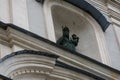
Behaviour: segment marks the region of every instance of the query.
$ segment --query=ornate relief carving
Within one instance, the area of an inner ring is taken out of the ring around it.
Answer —
[[[31,74],[29,73],[40,74],[49,75],[51,73],[48,71],[44,71],[41,69],[42,70],[34,69],[20,69],[22,70],[17,70],[13,72],[10,74],[10,78],[13,78],[20,75],[25,74]]]

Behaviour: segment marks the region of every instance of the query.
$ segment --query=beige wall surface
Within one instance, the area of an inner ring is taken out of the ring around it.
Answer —
[[[35,2],[35,0],[0,0],[0,20],[6,23],[10,22],[24,29],[28,30],[32,32],[48,39],[56,43],[56,39],[63,33],[59,32],[61,31],[61,26],[64,25],[68,26],[70,28],[71,34],[76,33],[80,38],[80,42],[78,48],[77,46],[77,50],[90,57],[117,69],[120,70],[120,63],[119,65],[120,59],[120,12],[120,8],[119,3],[114,2],[109,0],[85,0],[87,1],[94,6],[104,14],[110,20],[111,24],[105,32],[102,32],[102,31],[99,24],[88,14],[77,8],[78,13],[74,13],[76,8],[76,7],[70,4],[60,0],[45,0],[45,3],[43,4]],[[64,53],[65,52],[61,53],[62,50],[56,49],[57,48],[42,42],[28,36],[26,39],[26,35],[17,31],[13,29],[9,29],[9,28],[5,31],[0,28],[0,57],[4,57],[6,55],[11,53],[12,52],[21,50],[25,49],[29,49],[45,51],[52,52],[56,54],[60,53],[60,55]],[[67,6],[68,9],[66,9],[58,7],[58,6],[62,6],[63,7]],[[54,4],[53,13],[51,8]],[[67,54],[65,54],[64,57],[65,59]],[[74,24],[76,26],[73,28]],[[73,59],[77,59],[79,58],[75,58]],[[68,56],[67,59],[69,59]]]
[[[0,21],[7,22],[5,23],[10,22],[10,13],[9,0],[0,0]]]
[[[27,21],[29,21],[29,25],[30,27],[29,28],[31,32],[32,30],[32,32],[37,34],[43,37],[47,38],[46,28],[45,23],[45,19],[43,9],[43,5],[34,0],[27,0],[28,16],[29,20]]]

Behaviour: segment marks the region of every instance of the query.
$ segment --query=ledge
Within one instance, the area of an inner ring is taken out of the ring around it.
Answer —
[[[104,76],[111,78],[110,79],[112,78],[112,74],[110,73],[113,73],[117,75],[119,75],[120,73],[120,71],[109,66],[95,60],[82,54],[78,52],[69,50],[66,48],[62,46],[58,45],[55,43],[47,39],[41,37],[29,31],[23,29],[13,24],[6,24],[2,22],[0,22],[1,23],[7,25],[3,27],[0,27],[1,28],[5,30],[11,31],[10,34],[10,35],[15,35],[14,34],[17,36],[20,36],[16,33],[19,32],[17,33],[22,33],[24,37],[21,36],[21,39],[25,37],[25,35],[27,39],[27,37],[31,37],[31,39],[35,39],[38,40],[37,44],[38,44],[40,40],[40,42],[44,44],[39,46],[41,46],[45,48],[48,48],[44,46],[43,45],[46,44],[46,46],[49,46],[54,48],[53,51],[56,49],[64,51],[64,53],[67,53],[64,58],[63,55],[64,57],[63,52],[62,54],[59,52],[56,53],[55,51],[54,55],[55,53],[56,57],[52,57],[54,58],[59,58],[60,61],[65,58],[66,59],[68,59],[68,55],[69,57],[70,58],[70,54],[71,56],[72,54],[73,58],[79,58],[79,60],[75,60],[80,62],[76,63],[76,62],[71,60],[70,59],[68,61],[70,60],[70,62],[70,64],[73,63],[75,66],[78,65],[81,65],[82,62],[83,65],[82,66],[86,65],[84,69],[82,70],[90,69],[90,72],[94,73],[97,75],[101,76],[102,75],[103,76],[103,74],[100,73],[103,73],[107,75]],[[9,58],[15,55],[19,55],[19,53],[13,53],[13,54],[8,56],[1,60],[1,62],[4,61],[4,60]],[[43,50],[44,53],[44,51],[48,53],[49,53],[49,51]],[[50,53],[53,53],[53,52],[50,51]],[[14,40],[14,36],[13,36],[13,40]],[[81,59],[83,60],[85,61],[81,61]],[[58,54],[60,56],[57,56]],[[65,60],[61,61],[64,62],[64,61]],[[79,66],[77,67],[81,68]],[[98,70],[101,69],[101,71]],[[92,64],[94,65],[89,65]],[[0,26],[2,26],[1,24]],[[50,50],[49,48],[48,50]],[[75,62],[75,63],[74,63],[72,62]],[[101,75],[98,75],[100,74],[101,74]],[[34,54],[34,51],[33,52]],[[96,66],[98,67],[95,67]],[[95,69],[95,72],[94,71]]]
[[[0,27],[6,30],[8,26],[8,25],[0,21]]]
[[[24,50],[20,51],[14,52],[6,56],[1,59],[0,58],[0,63],[4,61],[9,58],[13,57],[17,55],[28,54],[39,55],[48,57],[58,59],[56,58],[60,57],[54,54],[50,54],[45,52],[38,51],[28,50]]]
[[[65,63],[58,60],[56,60],[55,65],[56,66],[66,69],[71,70],[69,71],[74,71],[74,72],[82,74],[91,78],[93,78],[99,80],[105,80],[105,79],[101,77],[96,75],[96,74],[91,73],[81,69],[71,66]],[[51,54],[44,52],[29,50],[24,50],[20,51],[14,52],[6,56],[0,60],[0,62],[2,62],[8,59],[9,58],[19,55],[29,54],[27,55],[31,54],[34,55],[38,55],[39,57],[39,55],[48,57],[53,58],[57,58],[55,59],[59,58],[59,56],[52,54]],[[1,75],[0,74],[0,78],[1,78],[5,80],[12,80],[10,79],[9,79]],[[24,58],[23,56],[22,58]]]
[[[120,71],[109,66],[95,60],[80,53],[75,51],[72,51],[68,49],[53,42],[49,40],[35,34],[31,32],[21,28],[13,24],[5,24],[6,23],[0,22],[0,26],[2,26],[1,28],[6,29],[9,27],[10,27],[25,34],[32,37],[44,42],[51,45],[61,49],[67,51],[71,54],[76,55],[76,56],[84,58],[84,59],[93,63],[102,67],[104,67],[104,68],[117,73],[120,74]],[[18,53],[13,53],[13,55],[16,54]],[[5,25],[5,26],[2,25],[4,24]],[[56,57],[57,59],[57,56]],[[6,56],[6,58],[7,58],[7,57]]]
[[[0,80],[13,80],[2,75],[0,75]]]
[[[81,69],[79,69],[75,67],[71,66],[60,61],[56,61],[56,64],[55,65],[63,68],[71,70],[78,73],[81,73],[88,76],[98,80],[105,80],[105,79],[96,75],[89,72],[85,71]]]
[[[116,4],[120,4],[120,0],[110,0],[112,1],[116,3]]]

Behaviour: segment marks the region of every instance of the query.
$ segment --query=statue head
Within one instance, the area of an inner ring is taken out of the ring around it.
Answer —
[[[73,39],[77,38],[76,34],[73,34],[72,37]]]
[[[69,38],[69,28],[65,26],[64,28],[63,26],[63,36]]]
[[[69,32],[69,31],[68,27],[64,26],[66,27],[63,27],[63,33],[65,31]]]

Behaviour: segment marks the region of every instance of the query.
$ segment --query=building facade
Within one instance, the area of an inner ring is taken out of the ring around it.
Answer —
[[[120,59],[120,0],[0,0],[0,59],[0,69],[1,79],[4,80],[12,79],[15,80],[120,80],[120,63],[119,65]],[[66,25],[70,32],[69,36],[71,37],[72,34],[76,34],[79,38],[79,41],[75,51],[67,49],[67,48],[56,43],[62,35],[62,28]],[[2,77],[4,76],[9,78]]]

